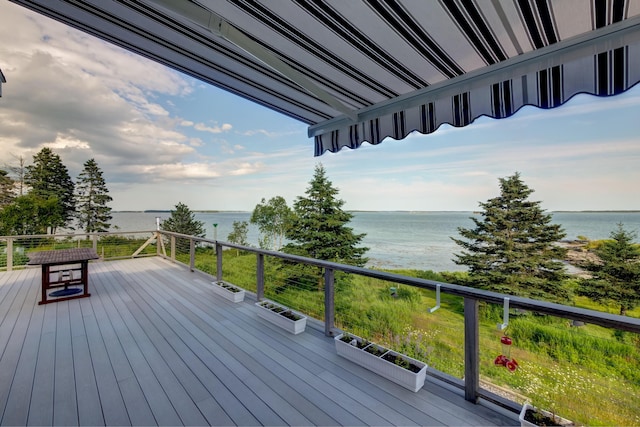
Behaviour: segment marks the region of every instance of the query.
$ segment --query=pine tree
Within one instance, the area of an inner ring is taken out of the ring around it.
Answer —
[[[195,219],[195,214],[183,203],[179,202],[171,213],[170,217],[162,221],[161,228],[167,231],[193,236],[205,237],[204,222]],[[183,238],[177,241],[176,251],[180,253],[187,253],[189,250],[189,244],[187,240]]]
[[[479,205],[484,209],[481,213],[482,219],[471,217],[476,227],[472,229],[459,227],[458,232],[466,240],[451,238],[464,249],[453,261],[459,265],[469,266],[470,285],[490,290],[522,296],[556,300],[565,300],[568,295],[562,284],[565,274],[562,260],[566,251],[555,244],[566,235],[559,225],[551,223],[552,217],[540,207],[541,202],[527,199],[534,192],[523,183],[518,172],[512,176],[499,179],[501,195]]]
[[[617,229],[611,232],[610,236],[612,240],[606,241],[594,251],[601,261],[587,264],[583,267],[592,273],[592,277],[582,281],[577,293],[588,297],[594,301],[600,303],[614,302],[619,305],[619,311],[620,315],[626,315],[627,310],[631,310],[640,304],[640,246],[632,242],[638,235],[634,232],[625,230],[623,224],[618,224]]]
[[[171,211],[170,217],[162,221],[161,227],[165,230],[182,234],[201,237],[205,236],[204,226],[203,222],[195,219],[195,214],[183,203],[179,202],[175,207],[175,210]]]
[[[355,234],[352,228],[346,226],[354,216],[350,213],[342,210],[345,201],[336,198],[338,191],[327,177],[324,167],[320,164],[315,167],[315,173],[306,192],[307,197],[298,197],[294,204],[294,214],[291,226],[287,230],[286,237],[292,242],[283,247],[284,252],[324,260],[359,266],[364,266],[368,260],[363,256],[369,248],[358,246],[366,234]],[[320,275],[321,271],[313,267],[298,265],[298,271],[293,274],[296,280],[305,280],[304,277],[313,282],[321,283]]]
[[[91,159],[85,162],[84,167],[77,180],[76,189],[77,215],[79,228],[84,229],[86,233],[97,232],[104,232],[109,230],[111,217],[111,208],[106,205],[112,200],[103,177],[103,173],[94,159]]]
[[[68,224],[75,212],[74,184],[69,175],[68,170],[61,160],[60,156],[56,154],[50,149],[46,147],[33,156],[33,164],[26,167],[25,180],[25,184],[31,187],[31,194],[44,200],[49,200],[53,197],[57,198],[60,208],[61,214],[55,222],[47,225],[51,228],[51,233],[55,233],[57,227],[64,226]]]

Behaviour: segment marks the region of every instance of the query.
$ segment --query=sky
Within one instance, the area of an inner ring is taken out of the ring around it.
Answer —
[[[308,138],[306,125],[8,2],[0,2],[0,67],[6,78],[0,101],[0,168],[16,166],[21,155],[29,163],[45,145],[59,155],[75,181],[87,160],[94,158],[104,174],[114,210],[172,209],[180,201],[193,210],[251,210],[264,198],[283,196],[291,206],[297,196],[304,196],[316,165],[321,162],[347,210],[476,211],[479,203],[499,195],[499,179],[519,172],[523,181],[535,191],[530,199],[541,201],[545,210],[640,210],[640,85],[619,96],[608,98],[578,95],[562,107],[550,111],[527,106],[510,118],[498,120],[483,117],[463,129],[445,125],[431,135],[413,134],[401,141],[389,139],[376,146],[365,144],[360,148],[313,157],[313,140]]]

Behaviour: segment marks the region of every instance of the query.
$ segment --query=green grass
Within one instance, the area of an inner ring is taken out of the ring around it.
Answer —
[[[519,368],[514,374],[492,362],[503,351],[499,340],[503,333],[495,326],[502,321],[502,307],[482,304],[480,310],[481,325],[480,330],[481,374],[482,380],[495,384],[512,393],[512,398],[520,403],[525,399],[554,411],[562,416],[587,425],[640,425],[640,341],[640,336],[629,333],[615,333],[610,329],[591,325],[571,327],[570,320],[530,314],[512,316],[507,333],[514,339],[510,355],[519,362]],[[350,276],[347,281],[340,282],[335,291],[336,326],[367,339],[428,363],[430,367],[461,378],[464,372],[463,298],[441,294],[441,308],[433,313],[427,311],[435,305],[435,292],[361,276]],[[324,315],[323,287],[285,285],[276,261],[266,258],[265,263],[265,296],[321,320]],[[223,251],[223,278],[252,292],[256,289],[256,255]],[[216,261],[212,249],[198,248],[195,267],[215,274]],[[456,282],[457,273],[442,274],[413,270],[395,270],[399,274],[446,282]],[[604,307],[583,298],[576,298],[573,302],[576,306],[602,311],[616,313],[615,307]],[[629,312],[630,316],[640,316],[640,308]],[[391,295],[390,287],[397,287],[397,298]]]

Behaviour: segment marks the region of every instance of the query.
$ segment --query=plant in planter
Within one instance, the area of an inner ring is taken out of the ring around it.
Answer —
[[[558,416],[551,412],[537,408],[528,403],[525,403],[521,411],[519,418],[522,427],[551,426],[574,426],[575,424],[571,421]]]
[[[305,331],[306,323],[306,316],[295,312],[288,308],[271,301],[265,300],[254,304],[259,308],[258,315],[276,325],[284,329],[293,334],[298,334]]]
[[[426,373],[427,365],[424,363],[371,342],[351,334],[345,333],[337,336],[334,340],[337,354],[386,378],[406,388],[415,392],[419,390],[424,384]]]
[[[238,287],[234,285],[224,281],[215,281],[211,283],[213,284],[212,288],[215,293],[222,296],[227,299],[235,303],[243,301],[245,294],[245,290]]]

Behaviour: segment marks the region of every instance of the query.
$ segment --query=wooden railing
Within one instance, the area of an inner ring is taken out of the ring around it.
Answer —
[[[324,270],[324,331],[327,336],[334,336],[338,331],[335,326],[334,278],[337,271],[374,278],[418,288],[433,290],[439,289],[441,293],[462,297],[464,301],[464,381],[448,375],[430,372],[430,374],[463,389],[466,400],[477,403],[480,397],[515,411],[519,411],[521,405],[482,389],[480,385],[479,330],[479,302],[503,305],[507,302],[509,308],[526,310],[622,331],[628,331],[640,334],[640,319],[570,306],[481,290],[463,286],[412,277],[288,254],[175,233],[160,231],[171,243],[171,259],[175,260],[176,239],[187,239],[189,243],[189,268],[194,271],[197,244],[215,247],[216,259],[216,279],[222,281],[223,261],[223,248],[232,248],[257,255],[256,280],[257,286],[256,295],[259,300],[263,298],[265,289],[264,262],[265,257],[272,257],[319,267]]]

